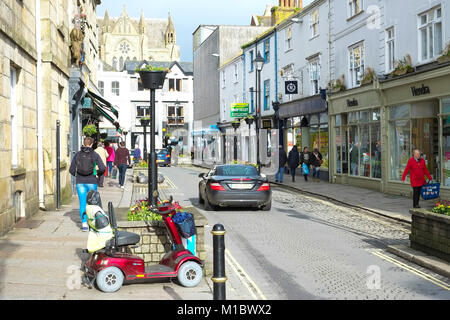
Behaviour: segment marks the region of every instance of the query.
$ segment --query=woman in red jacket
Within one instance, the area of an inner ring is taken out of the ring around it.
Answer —
[[[430,182],[432,178],[426,166],[425,160],[421,156],[420,152],[417,148],[413,153],[413,157],[409,159],[406,167],[402,177],[402,181],[405,181],[407,175],[410,174],[410,179],[411,185],[413,189],[413,208],[420,208],[419,203],[420,194],[422,186],[426,184],[425,176],[427,176]]]

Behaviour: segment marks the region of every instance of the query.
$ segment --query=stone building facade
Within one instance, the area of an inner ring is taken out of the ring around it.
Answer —
[[[117,18],[110,18],[107,10],[103,19],[98,19],[100,46],[100,54],[101,60],[112,66],[117,71],[122,71],[125,62],[130,61],[140,61],[144,60],[153,61],[180,61],[180,48],[176,44],[176,31],[170,13],[167,19],[145,19],[143,12],[139,19],[129,18],[125,5],[121,16]]]
[[[37,60],[36,37],[36,9],[34,0],[14,1],[7,1],[1,0],[0,5],[0,65],[0,126],[0,156],[2,160],[0,167],[0,235],[9,229],[19,218],[29,217],[38,211],[38,182],[37,152],[36,87],[36,64]]]

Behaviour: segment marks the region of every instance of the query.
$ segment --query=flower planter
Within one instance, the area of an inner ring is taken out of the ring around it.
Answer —
[[[240,122],[232,122],[231,124],[235,131],[236,130],[240,127]]]
[[[444,55],[440,57],[437,60],[439,64],[441,64],[445,63],[450,62],[450,55]]]
[[[246,118],[245,121],[247,125],[252,125],[254,121],[254,119],[252,118]]]
[[[162,89],[165,79],[167,72],[165,71],[139,71],[139,72],[143,87],[146,89]]]
[[[140,242],[138,243],[136,248],[131,248],[132,253],[135,254],[143,259],[146,265],[151,265],[158,264],[163,256],[169,251],[171,250],[171,245],[168,240],[167,235],[167,230],[163,222],[155,221],[122,221],[118,220],[118,229],[121,230],[135,233],[140,235]],[[196,246],[196,254],[201,260],[206,261],[206,251],[204,243],[205,231],[205,227],[208,223],[207,219],[193,207],[185,207],[185,211],[193,214],[194,216],[197,234],[195,238]]]
[[[148,119],[145,120],[141,119],[140,118],[140,122],[141,126],[145,126],[145,127],[149,126],[150,122],[150,120]]]
[[[410,236],[411,248],[416,249],[450,262],[450,216],[433,213],[431,211],[423,209],[411,209],[410,212],[412,216],[411,232]]]

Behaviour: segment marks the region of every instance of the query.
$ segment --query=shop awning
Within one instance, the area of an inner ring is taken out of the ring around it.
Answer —
[[[117,110],[107,101],[101,97],[90,90],[89,89],[87,95],[85,96],[91,98],[96,111],[107,120],[113,124],[116,128],[116,130],[120,133],[122,133],[122,128],[121,130],[120,125],[117,120],[119,114]]]
[[[303,98],[280,104],[279,117],[282,119],[292,117],[296,117],[309,114],[315,113],[326,112],[327,110],[327,105],[325,100],[320,95],[316,95],[311,97]]]

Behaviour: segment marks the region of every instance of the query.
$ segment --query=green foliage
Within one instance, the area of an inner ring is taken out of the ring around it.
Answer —
[[[157,67],[149,65],[148,65],[144,68],[138,68],[134,71],[136,72],[149,71],[159,71],[167,72],[171,71],[167,68],[161,67]]]
[[[140,201],[136,201],[135,205],[131,207],[129,211],[128,210],[127,219],[129,221],[162,221],[162,216],[158,214],[151,211],[149,206],[149,202],[146,200],[138,200]]]
[[[97,134],[97,127],[93,124],[87,124],[83,129],[83,134],[86,136],[92,136],[96,134]]]

